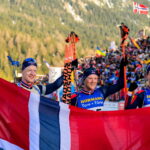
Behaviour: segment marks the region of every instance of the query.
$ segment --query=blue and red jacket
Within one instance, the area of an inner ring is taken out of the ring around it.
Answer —
[[[103,108],[105,99],[112,94],[113,94],[121,90],[124,86],[124,66],[126,65],[123,59],[122,60],[120,64],[120,72],[119,79],[118,79],[116,84],[112,85],[108,85],[97,88],[93,91],[86,91],[82,89],[82,90],[73,94],[72,93],[71,101],[71,105],[73,105],[81,108],[86,109],[97,111],[102,110]]]
[[[147,89],[143,89],[138,92],[133,96],[129,96],[128,99],[128,103],[126,107],[126,109],[133,109],[139,107],[137,108],[148,107],[150,106],[150,88],[145,88]]]
[[[18,85],[18,86],[30,91],[32,91],[33,87],[35,90],[36,91],[38,92],[35,92],[41,95],[45,95],[50,94],[55,91],[62,86],[63,82],[63,76],[64,75],[60,76],[57,80],[52,83],[50,83],[46,85],[39,85],[33,86],[31,87],[27,85],[27,84],[22,81],[16,84]]]
[[[99,88],[97,88],[93,91],[88,91],[82,90],[73,94],[72,93],[71,104],[72,105],[85,109],[87,109],[97,111],[102,110],[103,108],[105,99],[112,94],[116,93],[117,92],[124,87],[124,85],[123,76],[119,76],[121,77],[119,78],[116,84],[107,86],[103,86]]]

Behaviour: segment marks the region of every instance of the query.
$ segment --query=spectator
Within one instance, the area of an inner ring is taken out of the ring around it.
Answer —
[[[120,28],[122,41],[121,44],[122,45],[127,38],[130,30],[129,29],[124,23],[121,23],[121,24]]]
[[[147,85],[144,87],[146,88],[144,88],[138,92],[133,96],[129,96],[128,99],[128,103],[126,107],[126,109],[140,108],[145,107],[149,107],[150,105],[150,65],[149,65],[146,72]]]

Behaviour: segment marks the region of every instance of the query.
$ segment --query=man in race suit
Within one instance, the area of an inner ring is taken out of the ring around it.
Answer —
[[[31,58],[28,58],[24,60],[22,66],[22,78],[20,82],[16,84],[18,85],[18,86],[23,88],[29,91],[31,91],[37,94],[44,95],[50,94],[51,93],[58,89],[63,83],[63,76],[59,77],[54,83],[52,83],[45,85],[34,85],[35,80],[37,72],[37,63],[35,59]]]
[[[107,86],[108,85],[97,88],[98,78],[98,74],[95,68],[89,68],[84,71],[83,80],[84,83],[83,88],[82,90],[73,94],[72,93],[71,101],[71,105],[73,105],[81,108],[90,110],[99,111],[103,109],[104,102],[106,98],[107,97],[112,94],[113,94],[118,91],[124,87],[124,80],[123,82],[124,74],[124,69],[123,69],[126,64],[127,60],[126,62],[125,59],[122,59],[120,66],[120,74],[119,79],[118,79],[116,84]]]
[[[136,107],[140,108],[145,107],[149,107],[150,105],[150,64],[147,68],[146,75],[146,77],[148,81],[148,85],[146,87],[139,91],[133,96],[128,96],[128,103],[126,107],[126,109],[129,109],[138,108]]]

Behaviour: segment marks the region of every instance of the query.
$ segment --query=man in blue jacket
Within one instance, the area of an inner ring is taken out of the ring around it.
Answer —
[[[122,59],[120,67],[120,75],[118,80],[116,84],[107,86],[108,85],[97,88],[98,78],[99,75],[98,74],[95,68],[89,68],[84,71],[83,80],[83,89],[80,91],[73,94],[72,93],[71,105],[73,105],[81,108],[90,110],[99,111],[103,109],[105,99],[110,95],[115,93],[116,92],[117,92],[124,87],[124,79],[123,81],[124,75],[124,66],[125,66],[127,61],[126,61],[123,59]]]
[[[149,107],[150,105],[150,64],[147,68],[146,75],[148,85],[144,86],[146,87],[136,93],[134,96],[129,96],[128,99],[128,103],[126,107],[126,109],[140,108],[145,107]]]
[[[57,90],[63,83],[63,76],[59,77],[54,83],[52,83],[45,85],[34,85],[37,72],[37,63],[35,59],[31,58],[28,58],[24,60],[22,66],[22,78],[20,82],[16,84],[18,85],[18,86],[23,88],[29,91],[31,91],[37,94],[44,95],[46,95],[51,93]]]

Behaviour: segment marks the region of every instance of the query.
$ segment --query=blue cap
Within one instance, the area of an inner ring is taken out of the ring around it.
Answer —
[[[96,69],[94,68],[89,68],[85,70],[83,74],[83,80],[85,80],[89,75],[94,74],[98,76],[98,73]]]
[[[31,65],[33,65],[37,67],[37,63],[35,59],[31,58],[26,58],[23,62],[22,66],[22,70],[23,70],[27,67]]]

